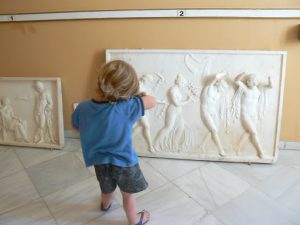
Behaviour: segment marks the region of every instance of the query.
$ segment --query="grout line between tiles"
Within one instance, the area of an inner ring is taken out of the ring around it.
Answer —
[[[300,184],[300,177],[294,184],[289,187],[282,193],[277,197],[273,198],[266,193],[262,190],[260,191],[262,192],[272,199],[278,201],[280,197],[286,193],[288,193],[290,189],[295,188],[293,187],[299,184]]]
[[[181,191],[189,197],[187,198],[189,198],[204,209],[205,213],[200,219],[201,220],[210,213],[209,212],[200,202],[199,202],[191,196],[179,186],[175,183],[173,181],[169,182],[171,183],[175,186]]]
[[[56,155],[58,156],[53,156],[55,157],[51,158],[48,159],[37,163],[29,166],[27,167],[26,168],[24,164],[24,166],[25,170],[35,166],[37,166],[43,163],[47,162],[63,155]],[[54,150],[50,149],[52,150],[45,149],[45,151],[61,151],[59,150]],[[42,149],[38,148],[36,149],[39,151]],[[22,160],[20,158],[20,160],[22,163],[23,164]],[[66,153],[68,152],[64,153],[64,154],[68,154]],[[16,153],[18,156],[17,152]]]
[[[211,192],[211,191],[206,181],[206,180],[203,175],[203,171],[200,169],[199,168],[201,176],[206,188],[208,192],[211,197],[211,198],[213,201],[216,207],[217,206],[218,208],[218,205],[212,193]]]
[[[46,202],[43,198],[38,190],[34,184],[25,167],[23,163],[20,159],[17,153],[15,152],[22,165],[24,168],[24,170],[28,177],[30,181],[36,192],[37,193],[41,200],[45,205],[50,215],[53,219],[56,224],[58,225],[58,223],[56,219],[49,208]]]
[[[0,178],[0,180],[1,180],[8,177],[16,174],[20,172],[22,172],[22,170],[19,170],[14,172],[4,176]],[[19,161],[22,167],[23,167],[23,171],[27,170],[26,169],[23,164],[19,157],[15,151],[16,150],[12,149],[14,152],[14,153]]]

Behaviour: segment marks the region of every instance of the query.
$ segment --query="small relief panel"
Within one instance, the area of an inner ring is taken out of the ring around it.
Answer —
[[[285,71],[286,52],[276,51],[232,51],[226,50],[222,51],[214,50],[114,50],[106,50],[106,61],[121,59],[131,64],[137,71],[140,82],[140,90],[155,97],[157,101],[157,107],[146,111],[145,116],[139,120],[133,128],[133,140],[136,150],[140,156],[202,160],[245,162],[274,163],[277,159],[283,95]]]
[[[25,146],[36,147],[40,147],[60,149],[64,146],[64,134],[63,119],[62,104],[61,85],[60,78],[6,77],[0,77],[0,145],[7,145]]]

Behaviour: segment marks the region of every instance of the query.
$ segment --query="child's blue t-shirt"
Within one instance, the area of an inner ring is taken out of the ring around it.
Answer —
[[[87,100],[79,103],[72,115],[72,123],[75,128],[79,129],[82,148],[85,163],[87,167],[92,165],[103,164],[111,164],[122,167],[130,167],[136,165],[138,162],[138,158],[132,143],[132,128],[135,122],[140,119],[140,117],[144,115],[144,106],[141,97],[137,96],[126,100],[121,100],[113,104],[105,101],[100,102],[93,100]]]

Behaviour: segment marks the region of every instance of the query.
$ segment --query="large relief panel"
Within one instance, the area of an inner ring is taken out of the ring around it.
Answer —
[[[158,103],[155,108],[147,111],[145,115],[135,126],[133,130],[133,141],[138,154],[143,156],[203,160],[215,160],[222,161],[272,163],[277,160],[285,71],[286,52],[273,51],[227,51],[205,50],[119,50],[115,49],[106,51],[106,61],[121,59],[133,65],[139,76],[141,90],[156,97]]]
[[[48,78],[0,77],[0,144],[5,145],[27,146],[34,147],[56,148],[61,149],[64,145],[64,138],[63,117],[62,106],[61,85],[60,78]]]

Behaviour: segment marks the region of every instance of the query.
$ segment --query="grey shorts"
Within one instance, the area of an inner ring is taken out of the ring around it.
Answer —
[[[101,165],[94,165],[97,178],[99,182],[102,193],[109,193],[113,192],[118,185],[121,191],[129,193],[136,193],[145,190],[148,186],[148,184],[144,177],[140,168],[138,164],[132,167],[119,167],[114,165],[108,164]]]

